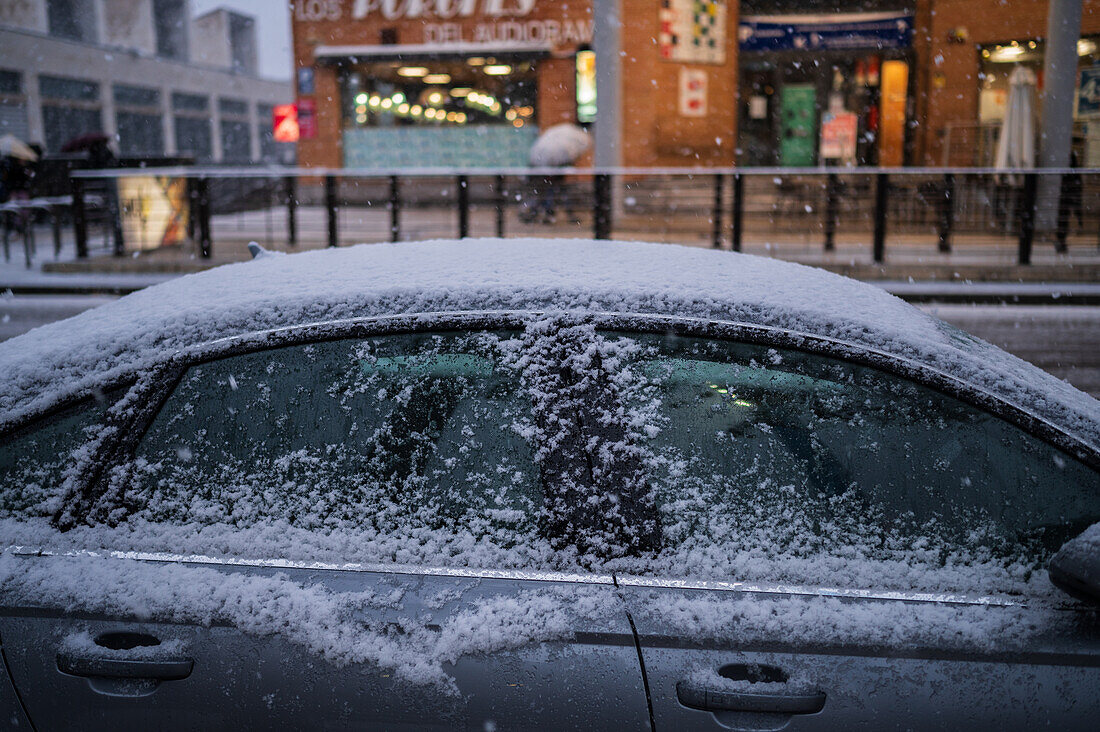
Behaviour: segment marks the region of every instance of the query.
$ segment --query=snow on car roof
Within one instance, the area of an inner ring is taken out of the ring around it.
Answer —
[[[1100,402],[1033,366],[924,313],[879,288],[812,267],[750,255],[665,244],[525,238],[448,240],[366,245],[259,258],[175,279],[0,343],[0,425],[11,422],[183,349],[220,338],[311,322],[395,314],[477,310],[579,310],[669,315],[728,321],[779,328],[842,341],[919,362],[994,395],[1056,425],[1095,448],[1100,442]]]

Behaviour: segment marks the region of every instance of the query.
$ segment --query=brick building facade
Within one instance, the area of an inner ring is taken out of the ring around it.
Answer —
[[[988,165],[1009,70],[1018,62],[1040,69],[1048,3],[995,0],[622,0],[621,163],[628,166],[813,165],[825,162],[896,165]],[[297,0],[293,14],[293,43],[300,105],[313,124],[304,124],[298,159],[307,166],[390,167],[417,165],[520,165],[537,132],[559,122],[585,122],[584,75],[592,28],[591,0]],[[1100,64],[1100,0],[1084,0],[1080,65]],[[1090,133],[1081,114],[1082,136],[1100,138],[1100,123]],[[786,23],[786,29],[759,40]]]

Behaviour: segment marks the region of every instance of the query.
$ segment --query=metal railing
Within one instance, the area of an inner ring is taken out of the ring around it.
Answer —
[[[874,263],[883,263],[892,247],[907,247],[947,254],[957,247],[1012,246],[1014,262],[1029,264],[1037,238],[1052,243],[1055,253],[1096,248],[1100,240],[1100,169],[1000,170],[985,168],[598,168],[432,168],[397,170],[286,168],[169,168],[119,171],[82,171],[73,173],[74,222],[77,257],[88,257],[88,236],[81,210],[87,182],[135,175],[188,180],[189,231],[202,257],[211,257],[217,240],[255,239],[286,242],[287,247],[468,236],[582,236],[691,242],[740,251],[748,240],[764,246],[818,248],[823,252],[868,249]],[[118,234],[114,250],[121,255],[124,244]]]

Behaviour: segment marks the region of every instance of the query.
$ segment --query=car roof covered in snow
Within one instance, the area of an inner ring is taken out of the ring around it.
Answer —
[[[12,423],[183,350],[216,339],[301,324],[382,315],[457,311],[562,310],[668,315],[766,326],[839,341],[921,364],[1052,425],[1096,451],[1100,441],[1100,402],[1036,367],[939,321],[879,288],[812,267],[755,256],[665,244],[529,239],[471,239],[367,245],[282,256],[272,254],[172,280],[0,343],[0,425]]]

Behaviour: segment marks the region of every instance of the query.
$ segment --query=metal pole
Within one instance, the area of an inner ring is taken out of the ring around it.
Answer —
[[[211,231],[211,216],[209,190],[209,181],[204,177],[199,177],[198,182],[200,252],[202,258],[210,258],[212,246]]]
[[[621,93],[621,31],[622,23],[621,0],[592,0],[592,46],[596,55],[596,85],[598,96],[598,107],[594,130],[594,162],[597,167],[613,167],[621,165],[622,108]]]
[[[391,242],[398,242],[400,239],[400,210],[401,204],[400,197],[399,180],[397,175],[390,176],[390,190],[389,205],[391,220],[390,226],[391,232]]]
[[[717,249],[721,248],[722,232],[722,216],[723,210],[722,205],[724,181],[724,176],[720,174],[716,174],[714,178],[714,190],[712,240],[712,247]]]
[[[1024,175],[1024,182],[1020,212],[1020,227],[1018,257],[1018,264],[1023,265],[1029,265],[1031,261],[1031,254],[1036,222],[1036,210],[1038,183],[1038,173],[1029,173]]]
[[[939,233],[939,243],[938,248],[940,252],[947,253],[951,252],[951,239],[954,220],[954,211],[955,185],[954,174],[947,172],[944,176],[944,183],[943,196],[941,200],[941,211]]]
[[[469,237],[469,182],[467,176],[463,175],[458,175],[457,180],[458,223],[459,232],[458,236],[460,239]]]
[[[327,214],[328,234],[328,247],[334,248],[338,246],[337,196],[336,185],[336,178],[332,175],[325,175],[325,201]]]
[[[874,219],[873,259],[877,263],[884,262],[886,228],[886,218],[888,198],[889,178],[887,174],[879,173],[876,188]]]
[[[108,186],[108,191],[109,207],[113,229],[114,247],[114,256],[121,257],[124,253],[124,236],[121,217],[121,202],[119,194],[118,179],[114,178],[109,181]]]
[[[87,219],[84,194],[84,183],[82,179],[73,177],[71,181],[74,232],[76,253],[77,258],[84,259],[88,257],[87,227]]]
[[[837,221],[837,203],[836,199],[838,180],[836,174],[831,173],[827,175],[826,186],[826,191],[824,233],[824,247],[825,251],[833,251],[835,248],[835,233]]]
[[[506,198],[505,177],[499,174],[496,178],[496,237],[503,238],[505,234],[505,213],[507,201]]]
[[[611,239],[611,176],[607,174],[596,174],[593,179],[594,189],[594,239]]]
[[[284,180],[284,185],[287,213],[287,230],[288,246],[292,247],[296,247],[298,243],[296,213],[297,201],[296,178],[293,176],[286,176]]]
[[[743,179],[740,173],[733,174],[733,202],[731,236],[731,249],[736,252],[740,252],[742,248],[743,206]]]
[[[1042,119],[1040,134],[1039,168],[1064,168],[1069,167],[1073,128],[1073,112],[1078,59],[1077,44],[1080,37],[1082,10],[1082,0],[1049,0],[1044,53]],[[1040,182],[1036,225],[1039,231],[1052,232],[1055,228],[1061,179],[1061,175],[1046,175]]]

